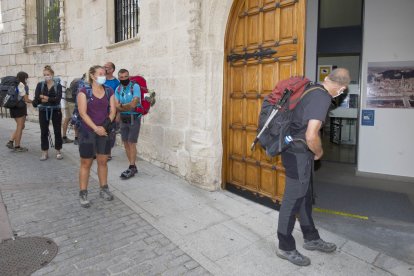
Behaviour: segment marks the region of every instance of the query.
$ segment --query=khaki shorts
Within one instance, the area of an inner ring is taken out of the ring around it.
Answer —
[[[70,103],[66,102],[65,108],[63,109],[62,110],[63,113],[65,118],[71,118],[72,115],[75,107],[75,104],[74,103]]]

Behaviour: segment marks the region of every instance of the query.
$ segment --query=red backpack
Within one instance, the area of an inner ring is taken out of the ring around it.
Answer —
[[[151,104],[146,98],[148,92],[146,80],[142,76],[136,75],[138,76],[131,76],[129,77],[130,81],[131,81],[139,85],[140,86],[141,96],[141,106],[136,108],[136,110],[135,111],[143,115],[143,116],[147,114],[149,112],[151,105]]]

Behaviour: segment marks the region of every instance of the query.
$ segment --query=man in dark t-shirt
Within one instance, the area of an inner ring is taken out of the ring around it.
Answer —
[[[313,171],[313,164],[314,160],[319,160],[323,154],[321,139],[319,133],[327,115],[332,99],[342,94],[350,82],[350,78],[348,70],[343,68],[339,68],[332,71],[321,84],[317,84],[306,88],[307,89],[315,87],[317,88],[306,94],[294,109],[290,129],[290,133],[296,142],[292,142],[291,146],[286,151],[282,153],[282,161],[285,168],[286,182],[284,195],[279,213],[278,228],[277,234],[279,241],[279,248],[277,252],[278,256],[300,266],[306,266],[310,264],[310,259],[296,250],[295,241],[292,234],[296,218],[298,215],[304,239],[304,243],[303,247],[308,250],[316,250],[324,252],[332,252],[336,250],[336,244],[326,242],[319,237],[319,233],[315,227],[312,216],[312,208],[310,184]]]

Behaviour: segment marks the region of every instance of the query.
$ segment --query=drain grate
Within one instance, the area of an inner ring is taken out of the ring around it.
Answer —
[[[40,237],[21,237],[14,240],[7,240],[0,243],[0,275],[30,275],[34,272],[50,263],[56,255],[58,251],[58,246],[51,239]]]

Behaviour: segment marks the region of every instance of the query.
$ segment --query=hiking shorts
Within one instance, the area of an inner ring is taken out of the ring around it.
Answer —
[[[136,143],[137,143],[139,135],[141,123],[141,116],[137,117],[135,117],[132,121],[123,119],[121,114],[121,124],[120,128],[121,134],[121,138],[123,142]]]
[[[65,107],[64,109],[63,107],[64,118],[71,118],[75,107],[75,104],[74,103],[70,103],[66,102]]]
[[[27,107],[26,105],[23,107],[18,107],[9,109],[11,119],[12,118],[18,118],[22,117],[27,116]]]
[[[100,136],[93,132],[88,130],[81,126],[79,133],[79,152],[81,158],[90,159],[98,154],[103,155],[109,155],[111,149],[109,136]]]

